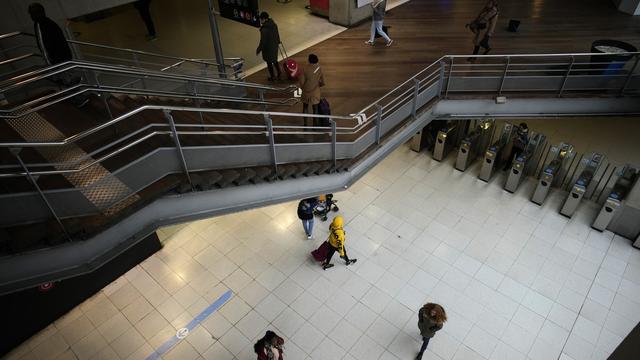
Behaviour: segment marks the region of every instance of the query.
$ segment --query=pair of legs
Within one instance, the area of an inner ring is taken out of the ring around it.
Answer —
[[[513,146],[512,147],[511,152],[505,163],[505,165],[503,169],[503,171],[507,171],[511,167],[514,160],[523,153],[524,150],[520,148]]]
[[[390,44],[392,41],[389,37],[383,30],[383,21],[379,21],[373,20],[375,21],[372,21],[370,38],[368,42],[367,43],[371,44],[372,46],[375,41],[375,37],[376,33],[380,34],[381,37],[385,40],[387,44]]]
[[[490,37],[486,34],[482,35],[482,32],[479,31],[474,39],[474,44],[473,55],[477,55],[479,53],[480,47],[484,49],[483,55],[485,55],[489,53],[491,49],[489,42]],[[470,62],[474,62],[476,58],[470,56],[467,60]]]
[[[271,81],[272,81],[275,79],[274,74],[274,67],[277,74],[277,79],[280,79],[281,77],[281,71],[277,61],[275,62],[266,62],[267,64],[268,71],[270,76],[268,80]]]
[[[311,114],[318,114],[318,104],[311,104],[303,103],[302,112],[305,113],[310,113],[309,110],[309,105],[311,105]],[[304,120],[305,124],[303,125],[308,126],[313,126],[317,125],[319,119],[313,118],[312,118],[310,122],[309,120],[310,119],[305,117]]]
[[[423,337],[423,343],[419,352],[417,356],[416,355],[416,360],[421,360],[423,356],[423,354],[427,347],[429,342],[430,338]]]
[[[134,5],[138,11],[140,16],[144,22],[148,33],[148,37],[152,39],[156,37],[156,32],[155,28],[150,12],[150,0],[139,0],[134,3]]]
[[[302,224],[305,232],[308,238],[311,238],[313,229],[314,221],[314,219],[312,218],[308,220],[302,220]]]
[[[333,264],[330,264],[331,259],[335,252],[340,250],[330,245],[330,248],[325,261],[323,264],[323,269],[327,269],[334,266]],[[344,252],[344,256],[340,257],[345,260],[347,266],[357,261],[357,259],[352,259],[351,261],[348,257],[347,252],[345,247]]]

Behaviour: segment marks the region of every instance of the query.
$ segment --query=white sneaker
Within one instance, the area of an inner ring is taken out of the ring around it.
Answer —
[[[366,45],[374,46],[374,42],[369,40],[368,40],[366,41],[365,42]]]
[[[391,40],[387,42],[386,45],[388,47],[390,47],[392,45],[393,41],[394,40]]]
[[[308,240],[311,240],[312,238],[311,234],[310,236],[309,234],[307,237]]]

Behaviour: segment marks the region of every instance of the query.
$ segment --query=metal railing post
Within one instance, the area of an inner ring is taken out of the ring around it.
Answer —
[[[188,169],[186,161],[176,128],[174,120],[170,110],[163,110],[165,117],[169,123],[171,128],[172,133],[174,142],[176,145],[177,151],[183,167],[184,171],[193,192],[194,188]]]
[[[449,69],[445,91],[444,99],[446,99],[448,96],[450,85],[452,78],[452,73],[453,65],[454,58],[453,57],[449,58],[451,59],[449,67]]]
[[[376,143],[378,146],[381,142],[381,131],[382,111],[382,106],[378,104],[376,104],[377,111],[376,116],[375,122],[376,126]]]
[[[38,192],[40,196],[50,212],[54,217],[68,241],[71,243],[72,239],[61,220],[41,189],[37,182],[37,178],[33,176],[24,163],[19,154],[22,149],[20,148],[11,148],[10,151],[16,158],[27,176],[28,180],[32,183]]]
[[[509,68],[510,62],[510,58],[511,57],[507,56],[507,60],[501,81],[498,93],[498,96],[501,96],[505,80]]]
[[[635,57],[635,61],[620,91],[619,95],[622,96],[626,90],[627,87],[635,71],[640,60],[640,55],[636,55]]]
[[[417,105],[418,100],[420,81],[415,78],[413,79],[414,83],[414,91],[412,105],[412,116],[415,120],[417,111],[418,103]]]
[[[446,65],[444,61],[440,61],[439,83],[438,96],[438,97],[442,97],[443,85],[443,84],[445,80],[445,69]]]
[[[269,143],[272,163],[273,168],[274,172],[273,179],[277,178],[278,174],[277,157],[275,146],[275,140],[274,136],[272,119],[270,118],[268,114],[263,114],[268,133],[267,135],[269,139]]]
[[[137,68],[141,68],[139,59],[137,53],[133,53],[132,56],[134,63]],[[144,76],[140,78],[144,89],[147,89],[145,78]]]
[[[332,137],[331,141],[332,151],[332,160],[333,162],[331,171],[333,174],[336,170],[337,168],[337,127],[336,123],[334,119],[330,119],[331,125]]]
[[[561,97],[562,93],[564,89],[569,76],[571,71],[572,71],[573,63],[574,65],[575,60],[574,56],[571,56],[571,60],[566,73],[565,74],[561,87],[558,94],[558,97]]]
[[[192,82],[192,94],[195,98],[196,97],[198,96],[197,85],[195,82]],[[204,125],[204,118],[202,112],[203,111],[198,111],[199,119],[201,124]],[[200,109],[201,107],[201,100],[199,99],[194,99],[197,108]],[[204,126],[201,130],[206,131],[205,127]]]
[[[258,90],[259,96],[260,101],[264,103],[265,97],[264,90],[262,89],[260,89]],[[263,110],[267,111],[267,105],[265,104],[263,104]]]

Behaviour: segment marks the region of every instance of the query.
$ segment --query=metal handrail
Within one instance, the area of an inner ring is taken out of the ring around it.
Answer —
[[[6,65],[26,59],[32,57],[41,57],[41,54],[29,53],[27,54],[20,55],[10,59],[0,61],[0,66]]]
[[[3,34],[0,35],[0,40],[18,36],[26,36],[35,37],[35,35],[34,34],[18,31],[14,31],[16,32],[11,32]]]
[[[190,62],[195,63],[200,65],[213,66],[217,66],[222,65],[229,68],[233,68],[243,62],[244,60],[241,58],[236,57],[232,58],[225,58],[225,60],[234,60],[235,62],[231,64],[219,64],[215,62],[208,61],[208,59],[199,59],[178,57],[169,55],[155,53],[139,50],[124,48],[120,48],[107,45],[86,42],[74,40],[66,40],[70,44],[75,44],[84,46],[88,46],[105,49],[135,54],[175,60],[186,62]]]
[[[257,115],[266,117],[279,116],[298,118],[328,118],[335,124],[335,120],[345,120],[358,121],[358,116],[375,106],[379,109],[378,116],[383,116],[391,112],[401,104],[406,104],[407,100],[412,98],[411,91],[415,87],[419,88],[433,85],[434,82],[447,80],[441,76],[435,76],[438,72],[443,73],[442,66],[448,66],[445,59],[459,58],[464,56],[452,55],[454,56],[444,56],[420,71],[408,80],[399,85],[371,104],[366,107],[357,114],[350,116],[334,116],[303,114],[281,112],[202,108],[147,105],[142,106],[96,127],[89,129],[60,141],[46,142],[14,142],[0,143],[0,147],[21,147],[25,146],[38,147],[67,145],[86,137],[109,126],[114,125],[142,111],[148,110],[175,111],[182,111],[206,113],[241,114],[248,115]],[[340,130],[340,134],[355,134],[370,124],[370,122],[359,122],[353,126],[335,126],[335,131]],[[293,128],[314,129],[320,129],[322,133],[326,133],[327,128],[317,127],[302,127],[287,125],[275,125],[272,129],[289,129]],[[229,125],[226,127],[241,128],[256,128],[260,134],[264,134],[264,125]],[[411,82],[415,83],[383,106],[379,104],[386,100],[396,92]],[[224,127],[223,125],[209,124],[182,124],[178,126],[195,127]],[[552,54],[537,54],[538,57],[564,56],[565,54],[558,55]],[[486,57],[497,58],[495,57],[510,58],[510,55],[492,55]],[[508,61],[504,68],[505,76],[509,66]],[[190,134],[201,134],[204,132],[190,132]],[[429,69],[435,69],[429,73],[425,74]],[[633,73],[627,75],[628,79]],[[279,132],[283,134],[292,132]],[[504,82],[504,75],[502,81]]]
[[[189,75],[166,73],[120,65],[114,65],[100,64],[72,60],[45,68],[17,76],[0,84],[4,88],[0,88],[0,92],[4,92],[33,82],[38,81],[75,69],[82,70],[107,71],[138,76],[155,77],[174,80],[184,80],[201,83],[206,83],[212,85],[218,85],[238,87],[269,91],[284,92],[289,92],[298,88],[294,85],[281,88],[254,83],[214,78],[203,78]],[[11,82],[11,85],[4,85]]]

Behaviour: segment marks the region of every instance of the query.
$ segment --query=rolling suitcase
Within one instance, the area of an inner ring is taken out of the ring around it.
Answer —
[[[289,80],[295,80],[299,75],[300,69],[298,63],[294,60],[288,57],[288,54],[287,54],[283,44],[280,44],[279,48],[283,59],[283,68]]]
[[[329,252],[330,248],[329,242],[325,241],[317,248],[317,249],[311,252],[312,255],[316,261],[321,262],[325,261]]]

